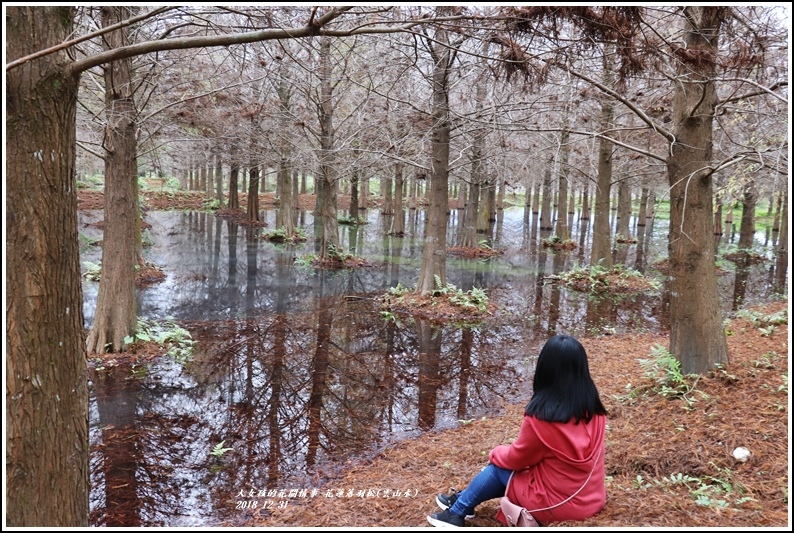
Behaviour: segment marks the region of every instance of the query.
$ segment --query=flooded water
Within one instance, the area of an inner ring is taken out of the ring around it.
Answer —
[[[548,276],[586,263],[590,251],[583,246],[568,253],[553,253],[540,246],[534,217],[526,225],[523,209],[504,210],[487,244],[505,252],[488,260],[469,260],[448,256],[448,282],[464,290],[480,287],[500,306],[498,319],[484,327],[439,326],[412,319],[384,320],[375,298],[393,286],[414,287],[421,262],[424,212],[408,211],[405,237],[387,236],[389,219],[370,209],[366,225],[340,228],[343,248],[367,259],[368,267],[343,271],[318,271],[297,265],[294,260],[315,252],[313,240],[297,246],[276,245],[251,236],[248,229],[205,212],[148,212],[147,260],[164,268],[166,281],[138,291],[139,317],[155,320],[170,318],[190,331],[198,343],[194,359],[184,365],[169,359],[138,366],[109,366],[91,371],[92,524],[98,526],[206,526],[243,523],[248,515],[239,502],[282,490],[305,496],[350,461],[370,457],[395,441],[499,412],[505,402],[528,398],[535,356],[550,334],[566,332],[577,336],[667,329],[665,293],[596,299],[549,282]],[[774,266],[763,263],[719,277],[724,311],[767,299],[777,286]],[[642,271],[666,255],[666,223],[658,221],[642,229],[638,244],[625,247],[626,265]],[[91,324],[98,283],[84,282],[86,326]],[[81,213],[81,235],[100,238],[92,225],[102,213]],[[584,244],[589,238],[587,223],[573,225],[572,238]],[[461,212],[451,212],[448,242],[454,242]],[[102,253],[95,247],[84,245],[83,260],[98,262]],[[298,225],[313,235],[311,214],[301,213]],[[268,229],[275,226],[275,212],[265,212]]]

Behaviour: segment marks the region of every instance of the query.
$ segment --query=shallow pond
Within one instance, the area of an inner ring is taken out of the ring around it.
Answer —
[[[547,276],[587,263],[588,248],[554,254],[541,246],[534,216],[526,225],[523,209],[508,209],[500,214],[487,244],[505,253],[487,260],[447,257],[448,282],[461,289],[482,288],[500,307],[497,319],[485,326],[435,326],[422,320],[384,320],[376,298],[399,283],[408,288],[416,284],[422,253],[423,211],[408,211],[405,237],[387,236],[389,219],[373,209],[366,214],[368,223],[357,227],[340,226],[343,248],[367,259],[368,266],[354,270],[318,271],[297,265],[295,259],[315,252],[313,241],[290,247],[253,238],[246,228],[203,212],[148,212],[147,260],[162,267],[167,276],[163,282],[138,291],[139,316],[151,320],[171,319],[189,330],[198,344],[193,360],[183,364],[168,358],[141,365],[100,366],[91,370],[91,500],[93,526],[207,526],[244,522],[249,511],[238,508],[247,495],[319,489],[327,478],[351,461],[370,457],[394,441],[499,412],[504,403],[529,397],[534,358],[550,334],[565,332],[576,336],[666,329],[665,293],[595,299],[550,282]],[[719,277],[724,311],[767,299],[775,289],[774,266],[763,263]],[[641,271],[666,256],[666,227],[663,220],[643,228],[641,241],[625,248],[625,264]],[[102,236],[92,225],[102,213],[83,212],[79,231],[88,239]],[[98,284],[84,282],[86,326],[91,323]],[[589,238],[590,225],[576,221],[571,238],[584,244]],[[454,242],[461,212],[452,211],[447,242]],[[102,254],[96,247],[84,246],[82,260],[98,262]],[[313,235],[311,214],[301,212],[297,224]],[[275,212],[264,211],[268,228],[275,226]]]

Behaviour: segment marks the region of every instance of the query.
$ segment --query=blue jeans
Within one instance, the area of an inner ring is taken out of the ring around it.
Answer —
[[[481,503],[488,500],[504,496],[505,492],[512,470],[502,468],[489,463],[473,478],[468,487],[459,493],[457,500],[450,510],[454,514],[461,516],[473,514],[475,507]]]

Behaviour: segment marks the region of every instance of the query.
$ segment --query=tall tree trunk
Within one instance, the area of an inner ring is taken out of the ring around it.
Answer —
[[[466,184],[463,183],[459,185],[458,199],[457,204],[457,209],[461,210],[465,210],[468,201],[467,188]]]
[[[359,199],[359,209],[365,211],[369,208],[370,190],[370,177],[364,177],[361,181],[361,193]]]
[[[589,188],[589,184],[590,183],[586,182],[583,189],[581,200],[581,205],[580,220],[590,220],[590,205]]]
[[[277,219],[277,228],[283,229],[285,235],[288,239],[295,235],[295,230],[293,218],[294,201],[292,193],[292,154],[290,140],[288,135],[290,120],[290,101],[291,95],[288,82],[288,68],[284,62],[280,60],[279,69],[280,76],[277,91],[279,98],[279,115],[278,119],[280,132],[279,147],[280,156],[277,187],[280,200],[280,206]]]
[[[290,157],[288,155],[281,158],[278,176],[279,187],[281,191],[280,198],[280,207],[278,211],[277,223],[277,227],[283,229],[286,236],[291,238],[295,233],[295,228],[293,218],[294,202],[292,194],[292,185],[291,180],[292,174],[292,170],[290,166]]]
[[[481,194],[480,179],[475,179],[475,174],[473,169],[472,175],[472,179],[468,186],[469,191],[467,204],[463,214],[463,230],[458,245],[465,247],[473,247],[477,246],[477,225]],[[476,164],[480,164],[473,162],[473,166]]]
[[[223,174],[222,159],[220,153],[216,153],[215,156],[215,169],[214,173],[215,181],[216,195],[215,197],[218,202],[219,207],[222,207],[224,198],[223,191]]]
[[[644,228],[646,224],[646,220],[648,215],[648,209],[649,189],[646,187],[642,187],[639,205],[637,220],[636,224],[637,228],[636,233],[637,231],[638,238],[640,233],[644,232]]]
[[[357,221],[359,216],[359,170],[355,169],[350,181],[351,189],[349,212],[349,216],[353,221]]]
[[[789,229],[788,208],[788,191],[784,190],[780,193],[782,200],[780,229],[776,249],[776,267],[775,284],[777,292],[783,294],[788,283],[787,268],[788,270],[788,241],[787,243]]]
[[[393,206],[392,183],[392,179],[385,175],[381,179],[381,184],[380,186],[383,199],[381,214],[387,216],[394,214]]]
[[[742,204],[742,213],[740,229],[740,236],[738,244],[738,248],[746,253],[750,252],[754,242],[755,228],[755,211],[758,199],[758,195],[753,183],[746,185],[743,195]]]
[[[618,189],[618,206],[617,215],[618,219],[616,233],[616,238],[625,242],[630,241],[631,237],[630,232],[631,204],[631,193],[628,178],[625,178],[620,181]]]
[[[772,230],[773,234],[778,234],[780,230],[780,217],[782,206],[782,201],[783,193],[778,191],[775,195],[776,199],[776,206],[774,212],[774,216]],[[773,238],[773,243],[777,242],[777,238]]]
[[[552,195],[551,191],[552,175],[552,160],[550,159],[547,163],[544,173],[542,188],[542,196],[540,214],[540,227],[541,233],[552,231],[551,199]]]
[[[338,182],[335,163],[334,146],[335,141],[334,136],[333,116],[334,112],[331,54],[331,39],[326,37],[320,40],[319,59],[320,99],[318,108],[320,129],[320,174],[319,179],[322,183],[322,195],[320,207],[321,232],[320,260],[328,258],[330,247],[339,252],[340,244],[338,230],[337,210]]]
[[[682,373],[705,373],[716,365],[728,362],[728,353],[714,262],[713,221],[712,142],[713,117],[717,98],[713,79],[717,57],[720,26],[726,7],[683,7],[684,23],[683,38],[688,55],[680,57],[673,106],[674,142],[667,162],[670,191],[670,226],[669,245],[670,313],[671,327],[669,351],[680,360]]]
[[[541,193],[541,185],[540,181],[534,185],[534,191],[532,199],[532,214],[539,214],[540,199]]]
[[[132,60],[128,58],[111,62],[104,66],[106,126],[104,143],[105,153],[105,174],[104,223],[102,265],[94,320],[88,335],[87,348],[89,353],[121,352],[125,349],[125,339],[133,335],[137,327],[137,304],[135,296],[135,266],[139,259],[137,245],[140,241],[140,211],[138,207],[137,166],[136,113],[133,98],[133,73]],[[101,9],[103,26],[109,26],[130,18],[134,13],[134,8],[105,6]],[[125,28],[107,33],[103,42],[106,50],[130,45],[128,30]]]
[[[238,152],[236,146],[232,146],[230,150],[230,175],[229,194],[228,209],[239,209],[239,162],[237,159],[237,154]]]
[[[403,191],[404,187],[403,164],[398,162],[394,166],[394,215],[392,220],[391,233],[395,235],[403,235],[405,230],[404,223],[404,208],[403,210],[404,198]]]
[[[259,214],[259,166],[252,162],[249,167],[249,180],[247,196],[247,208],[246,221],[249,223],[256,223],[260,221]]]
[[[452,61],[452,52],[448,45],[449,41],[447,32],[443,27],[439,27],[435,35],[435,42],[430,46],[434,64],[432,80],[433,122],[431,137],[432,154],[431,165],[431,186],[430,204],[428,208],[427,234],[416,292],[420,294],[427,294],[436,288],[436,279],[442,286],[446,286],[446,226],[448,206],[448,185],[450,144],[449,91],[449,79]],[[452,11],[449,6],[440,6],[436,8],[441,17]]]
[[[609,221],[612,174],[613,143],[602,136],[599,140],[599,157],[595,199],[594,206],[594,217],[590,266],[600,265],[606,269],[611,269],[613,265],[611,249],[611,233]],[[610,131],[613,126],[614,114],[614,107],[613,100],[605,95],[601,95],[601,116],[600,131]],[[611,61],[609,57],[609,47],[605,47],[603,66],[603,83],[609,87],[613,85],[613,73]]]
[[[62,75],[69,58],[66,50],[58,51],[7,72],[6,85],[6,265],[13,265],[6,272],[6,527],[88,527],[89,510],[88,387],[77,227],[76,152],[76,111],[78,79]],[[8,6],[6,13],[7,62],[65,42],[72,35],[74,7]]]
[[[561,145],[558,173],[558,194],[559,202],[558,213],[555,232],[557,237],[562,241],[570,240],[569,231],[567,222],[568,216],[567,214],[568,210],[567,202],[568,196],[568,165],[570,150],[569,141],[570,133],[566,126],[561,135],[560,141]],[[567,105],[564,113],[568,114]]]

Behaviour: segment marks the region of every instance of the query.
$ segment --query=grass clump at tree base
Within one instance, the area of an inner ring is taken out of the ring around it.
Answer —
[[[393,318],[394,314],[402,314],[417,318],[436,321],[477,322],[493,315],[497,307],[488,297],[484,290],[475,287],[468,291],[464,291],[451,284],[443,285],[437,275],[435,281],[436,289],[426,294],[419,294],[413,289],[408,289],[399,284],[382,297],[381,312],[385,318]]]
[[[570,271],[548,277],[554,281],[562,283],[576,291],[591,293],[631,293],[653,291],[659,290],[660,284],[655,280],[649,279],[639,272],[617,264],[610,270],[598,265],[590,267],[576,267]]]

